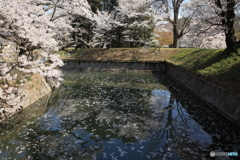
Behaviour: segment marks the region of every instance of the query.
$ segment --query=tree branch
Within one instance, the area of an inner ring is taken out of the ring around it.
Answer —
[[[209,27],[204,30],[199,32],[196,36],[200,36],[200,35],[205,33],[206,31],[207,33],[207,29],[208,30],[215,25],[210,25]]]

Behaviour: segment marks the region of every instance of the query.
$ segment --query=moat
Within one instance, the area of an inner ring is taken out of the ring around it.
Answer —
[[[136,159],[140,160],[151,159],[179,159],[200,160],[211,159],[210,154],[211,151],[225,152],[236,152],[240,153],[240,128],[230,122],[222,116],[192,95],[170,80],[166,75],[162,75],[150,73],[127,73],[105,72],[92,72],[64,71],[64,83],[58,90],[54,91],[48,101],[47,105],[39,104],[34,104],[30,112],[25,114],[23,120],[6,129],[2,128],[0,132],[0,155],[1,159],[60,159],[81,159],[85,160],[96,159],[98,160],[109,159],[131,160]]]

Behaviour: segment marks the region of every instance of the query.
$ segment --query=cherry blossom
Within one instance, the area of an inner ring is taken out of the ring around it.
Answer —
[[[21,89],[26,81],[26,79],[22,79],[11,70],[16,70],[26,76],[38,73],[45,77],[53,89],[59,87],[62,81],[62,74],[58,67],[63,65],[62,60],[57,56],[52,54],[52,52],[57,50],[63,45],[71,40],[71,33],[74,29],[71,24],[71,19],[73,15],[84,16],[88,18],[94,18],[87,0],[13,0],[0,0],[0,37],[6,41],[15,43],[17,47],[12,52],[18,56],[18,62],[12,63],[6,62],[0,64],[0,79],[3,83],[0,89],[0,101],[5,107],[6,105],[20,107],[23,105],[22,98],[25,96],[21,94]],[[32,51],[35,49],[43,49],[38,55],[42,57],[42,61],[32,59]],[[18,81],[19,84],[12,83],[12,81]]]

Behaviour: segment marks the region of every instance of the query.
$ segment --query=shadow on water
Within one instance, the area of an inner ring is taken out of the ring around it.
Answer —
[[[159,82],[167,86],[169,90],[182,107],[183,107],[190,116],[192,120],[196,121],[198,125],[200,125],[204,131],[211,136],[211,144],[205,148],[206,152],[208,158],[212,158],[209,154],[210,151],[227,152],[236,152],[240,153],[240,137],[239,139],[240,132],[240,128],[221,115],[214,109],[210,108],[209,106],[187,90],[180,84],[167,75],[162,76],[162,75],[155,73],[152,74],[157,78]],[[238,157],[220,157],[223,159],[239,159],[239,155]]]
[[[210,159],[209,152],[214,150],[223,151],[239,151],[239,128],[233,126],[222,117],[209,108],[195,97],[184,91],[181,87],[174,84],[165,76],[148,73],[123,73],[87,72],[77,72],[69,71],[65,73],[65,81],[63,86],[53,93],[48,103],[48,108],[45,113],[39,113],[38,117],[21,124],[17,130],[15,129],[0,132],[1,136],[0,155],[4,159],[75,159],[95,159],[99,160],[106,159],[136,159],[140,160],[151,159],[204,159]]]

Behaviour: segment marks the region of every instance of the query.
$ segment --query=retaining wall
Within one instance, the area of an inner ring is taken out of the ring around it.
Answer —
[[[43,77],[39,74],[35,74],[31,76],[31,81],[27,81],[22,89],[22,95],[24,95],[24,96],[22,100],[24,103],[22,107],[23,107],[23,110],[28,107],[39,101],[39,99],[40,99],[49,95],[52,91],[52,90],[50,86],[46,81],[44,77]],[[17,117],[21,116],[22,111],[17,109],[13,107],[7,107],[3,109],[7,112],[5,114],[1,114],[0,117],[0,127],[6,126],[6,124],[13,124],[18,121],[15,119],[20,119]]]
[[[195,74],[190,72],[185,69],[179,67],[172,64],[168,64],[168,74],[200,98],[206,102],[220,113],[239,126],[240,126],[240,94],[229,91],[224,88],[213,83],[211,83]]]
[[[150,71],[163,72],[167,70],[166,63],[164,62],[123,62],[105,61],[86,61],[68,60],[64,60],[65,65],[62,68],[62,69],[67,70],[79,70],[98,71],[110,71],[112,70],[122,72],[130,72],[134,70],[139,71],[144,70],[146,71]]]

